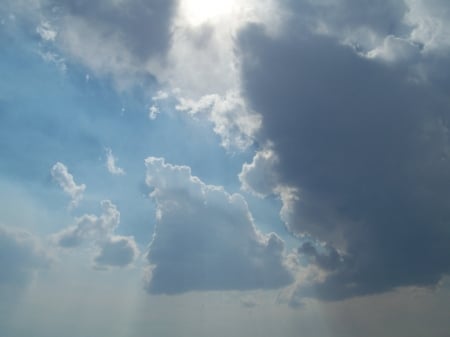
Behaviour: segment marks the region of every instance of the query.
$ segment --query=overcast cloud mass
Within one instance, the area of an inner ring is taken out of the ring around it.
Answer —
[[[448,333],[450,254],[450,76],[450,6],[446,1],[402,0],[363,1],[349,0],[169,0],[59,1],[49,0],[5,0],[0,6],[0,42],[4,47],[0,59],[0,274],[0,336],[27,336],[252,336],[351,337],[363,336],[446,337]]]

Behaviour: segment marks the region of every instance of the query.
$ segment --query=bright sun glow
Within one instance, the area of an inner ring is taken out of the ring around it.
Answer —
[[[240,0],[182,0],[180,6],[181,14],[189,23],[193,25],[197,25],[223,17],[232,14]]]

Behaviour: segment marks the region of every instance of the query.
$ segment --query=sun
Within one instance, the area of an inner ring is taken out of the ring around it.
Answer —
[[[213,21],[223,17],[231,15],[235,9],[239,1],[240,0],[182,0],[180,4],[180,13],[184,19],[192,25],[198,25],[202,24],[206,22]]]

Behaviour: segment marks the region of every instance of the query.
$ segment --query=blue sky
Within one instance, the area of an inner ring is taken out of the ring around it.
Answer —
[[[448,4],[444,1],[385,0],[372,4],[350,0],[317,1],[276,1],[130,0],[87,2],[67,0],[8,0],[0,6],[0,77],[0,335],[5,336],[220,336],[421,336],[444,337],[448,332],[450,252],[450,159],[448,132],[449,46]]]

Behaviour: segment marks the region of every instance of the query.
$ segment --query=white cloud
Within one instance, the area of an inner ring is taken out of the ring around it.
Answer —
[[[227,92],[225,96],[214,94],[206,95],[197,100],[182,97],[178,97],[179,103],[176,107],[177,110],[187,112],[193,116],[205,118],[212,122],[215,133],[221,137],[221,145],[227,149],[245,149],[253,143],[255,135],[261,125],[261,119],[259,115],[249,109],[246,105],[244,100],[235,92]]]
[[[68,171],[67,167],[61,162],[57,162],[51,169],[51,174],[53,178],[59,185],[63,189],[66,194],[70,196],[72,200],[69,206],[72,208],[78,206],[79,202],[83,199],[83,193],[86,188],[86,184],[77,185],[74,180],[73,176]]]
[[[152,101],[156,101],[168,99],[169,98],[169,94],[167,92],[160,90],[153,96],[152,97]]]
[[[66,248],[73,248],[81,245],[86,242],[93,244],[98,252],[94,258],[94,262],[99,269],[106,268],[110,266],[122,267],[130,264],[139,256],[139,251],[133,237],[128,237],[116,235],[115,232],[120,222],[120,213],[115,205],[110,200],[104,200],[101,202],[102,214],[98,216],[90,214],[86,214],[75,219],[75,224],[53,235],[52,238],[54,242],[61,247]]]
[[[148,157],[145,162],[147,167],[146,184],[154,189],[150,195],[157,205],[157,222],[154,235],[149,249],[148,258],[151,268],[147,289],[152,293],[179,293],[194,290],[238,290],[262,288],[280,288],[292,282],[293,278],[285,262],[284,242],[274,233],[263,234],[257,230],[244,198],[238,194],[229,194],[221,187],[204,184],[199,178],[191,175],[190,167],[167,164],[162,158]]]
[[[109,172],[114,175],[125,175],[125,171],[124,169],[117,166],[116,162],[117,158],[115,157],[114,156],[111,149],[107,147],[106,152],[106,166]]]
[[[155,105],[152,105],[149,109],[149,117],[151,120],[155,120],[157,117],[157,116],[160,112],[159,108]]]
[[[99,238],[107,237],[112,235],[120,222],[120,213],[115,205],[110,200],[101,200],[102,214],[99,216],[88,214],[75,218],[75,224],[60,232],[53,237],[59,245],[63,247],[72,247],[80,245],[84,240],[95,240]]]
[[[412,61],[420,56],[420,48],[418,44],[411,41],[407,39],[396,37],[392,35],[388,35],[384,40],[381,45],[373,49],[366,54],[370,58],[377,58],[382,59],[389,62],[408,61]]]
[[[36,29],[36,31],[43,40],[48,41],[54,41],[57,35],[57,31],[53,29],[49,22],[45,21],[43,21]]]
[[[412,28],[409,38],[414,42],[418,43],[423,45],[423,49],[425,53],[448,53],[450,46],[450,14],[448,10],[448,2],[440,0],[422,1],[424,0],[405,0],[409,8],[409,9],[405,16],[405,20]]]

